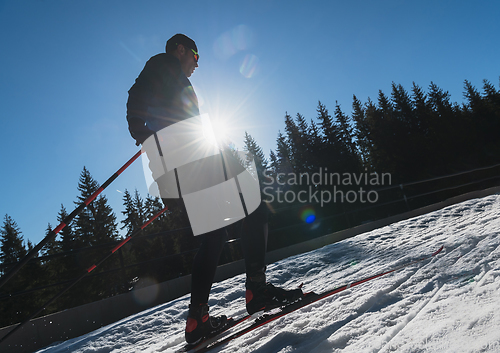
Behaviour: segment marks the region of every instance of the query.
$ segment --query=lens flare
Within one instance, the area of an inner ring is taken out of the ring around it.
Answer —
[[[307,207],[303,209],[302,208],[300,216],[303,221],[308,224],[312,224],[316,219],[316,215],[314,209],[311,207]]]
[[[140,280],[136,285],[132,293],[134,300],[139,304],[143,306],[147,306],[153,303],[156,299],[158,295],[159,291],[159,286],[156,280],[151,278],[145,278]]]
[[[254,37],[253,32],[248,26],[244,25],[239,25],[230,30],[223,33],[218,37],[214,43],[213,49],[215,55],[221,59],[227,59],[234,55],[240,51],[245,50],[252,46]]]
[[[240,67],[240,72],[243,76],[247,78],[251,78],[255,73],[257,68],[258,62],[259,61],[258,57],[252,54],[247,54],[244,59]]]

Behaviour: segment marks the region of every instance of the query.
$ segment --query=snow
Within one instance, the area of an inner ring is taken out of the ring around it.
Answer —
[[[212,351],[215,352],[278,352],[282,353],[297,352],[500,352],[500,194],[487,197],[468,201],[431,213],[382,228],[303,254],[274,263],[268,267],[268,280],[284,287],[294,287],[304,282],[304,290],[318,292],[340,286],[390,269],[430,254],[444,244],[444,250],[435,257],[349,289],[294,312]],[[184,344],[184,328],[189,295],[127,318],[80,337],[56,344],[38,351],[46,353],[67,352],[94,353],[117,352],[173,352]],[[244,302],[244,276],[240,275],[213,285],[210,303],[211,313],[239,317],[246,314]]]

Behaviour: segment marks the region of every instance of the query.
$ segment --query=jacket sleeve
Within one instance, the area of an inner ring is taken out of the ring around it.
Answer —
[[[128,125],[129,127],[129,131],[131,135],[136,141],[136,145],[142,144],[146,139],[154,133],[154,132],[147,127],[145,122],[141,118],[131,116],[127,116]]]
[[[150,136],[155,133],[146,126],[146,124],[148,103],[152,95],[152,83],[155,77],[156,66],[154,58],[151,58],[146,64],[144,68],[129,91],[129,95],[127,103],[127,118],[129,131],[131,135],[136,141],[137,145],[141,144]]]

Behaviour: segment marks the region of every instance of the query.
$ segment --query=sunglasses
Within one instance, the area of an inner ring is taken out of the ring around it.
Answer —
[[[198,52],[194,51],[196,50],[191,49],[192,53],[193,51],[195,61],[198,62],[199,58],[199,56]]]
[[[193,52],[195,61],[198,62],[199,58],[199,56],[198,52],[197,52],[194,50],[190,48],[191,51]],[[180,44],[179,43],[175,43],[176,46]]]

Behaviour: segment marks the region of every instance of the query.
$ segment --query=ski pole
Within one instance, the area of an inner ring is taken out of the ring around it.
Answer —
[[[146,222],[136,231],[124,239],[99,261],[94,264],[87,269],[81,276],[77,278],[71,283],[48,301],[38,309],[27,317],[20,323],[10,331],[6,335],[0,339],[0,344],[8,337],[37,315],[43,311],[46,307],[52,303],[82,279],[90,273],[130,240],[130,239],[138,234],[153,221],[166,211],[167,211],[168,207],[164,207],[164,208]]]
[[[64,219],[59,225],[48,233],[43,240],[39,243],[20,261],[3,276],[0,280],[0,288],[11,278],[32,258],[50,241],[74,218],[87,206],[108,186],[144,152],[140,150],[126,163],[116,172],[97,190],[90,196],[78,207],[66,217]]]

